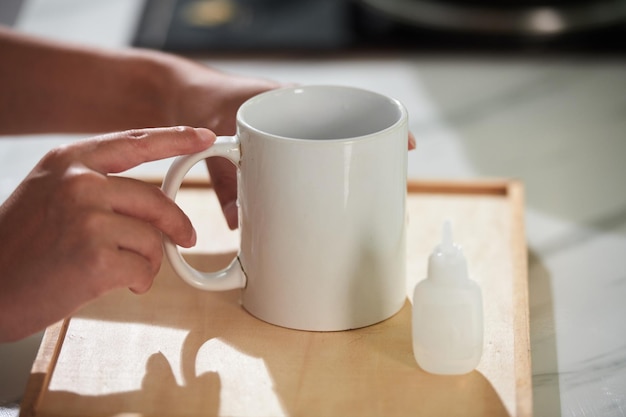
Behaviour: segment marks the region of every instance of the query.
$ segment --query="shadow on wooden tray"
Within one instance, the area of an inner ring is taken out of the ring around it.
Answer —
[[[76,415],[107,416],[197,416],[222,415],[407,416],[509,416],[493,385],[478,371],[461,376],[437,376],[425,373],[414,362],[411,343],[411,306],[408,300],[397,315],[379,324],[347,332],[309,332],[289,330],[265,323],[249,315],[239,304],[239,292],[208,293],[195,290],[184,284],[165,263],[150,292],[142,296],[136,296],[127,291],[112,294],[87,307],[76,318],[93,319],[95,330],[99,321],[115,322],[119,329],[119,340],[108,340],[112,357],[125,355],[128,344],[138,342],[124,335],[127,322],[146,324],[146,332],[159,326],[188,330],[180,348],[180,357],[173,359],[157,349],[150,352],[143,371],[140,388],[132,391],[116,392],[95,396],[44,387],[35,410],[38,416],[67,416]],[[214,269],[228,262],[233,254],[220,256],[188,255],[188,260],[198,268]],[[98,369],[100,358],[89,357],[90,367]],[[107,379],[106,384],[115,387],[116,381]]]

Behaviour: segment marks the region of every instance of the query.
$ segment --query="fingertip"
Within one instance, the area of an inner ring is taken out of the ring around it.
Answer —
[[[157,265],[152,265],[149,272],[135,276],[136,282],[129,286],[129,290],[135,294],[139,295],[147,293],[149,291],[153,284],[157,274],[160,268],[160,263]]]
[[[195,246],[197,242],[197,234],[195,228],[191,227],[191,232],[187,237],[183,237],[181,236],[177,238],[170,236],[170,238],[175,244],[184,248],[191,248]]]
[[[129,290],[133,293],[137,295],[141,295],[147,293],[150,288],[151,288],[152,284],[152,281],[149,286],[137,286],[129,287]]]
[[[213,143],[216,139],[216,137],[215,133],[208,129],[204,128],[195,128],[196,135],[204,142],[208,145]]]
[[[411,132],[409,132],[408,137],[408,148],[409,150],[413,150],[416,149],[416,140],[414,136]]]
[[[188,241],[188,245],[185,247],[190,248],[196,245],[197,241],[197,235],[196,231],[194,227],[192,227],[191,230],[191,235]]]

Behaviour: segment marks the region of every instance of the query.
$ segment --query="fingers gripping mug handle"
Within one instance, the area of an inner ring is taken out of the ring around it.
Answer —
[[[205,272],[199,271],[189,265],[183,258],[176,245],[168,237],[164,237],[164,251],[174,271],[187,283],[199,289],[213,291],[221,291],[245,287],[246,281],[237,256],[226,269],[214,272]],[[196,163],[209,157],[218,156],[226,158],[238,166],[240,158],[239,138],[234,137],[218,137],[215,143],[209,148],[201,152],[176,158],[169,169],[163,181],[162,189],[167,196],[174,200],[185,176]]]

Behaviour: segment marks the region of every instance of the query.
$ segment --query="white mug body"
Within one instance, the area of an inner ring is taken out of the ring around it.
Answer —
[[[367,326],[389,318],[403,306],[406,298],[405,272],[406,256],[406,178],[408,125],[406,110],[395,100],[373,92],[349,87],[329,86],[305,86],[271,91],[249,99],[238,111],[236,140],[239,146],[238,171],[238,197],[241,246],[238,261],[229,268],[243,270],[242,305],[249,313],[269,323],[294,329],[320,331],[346,330]]]

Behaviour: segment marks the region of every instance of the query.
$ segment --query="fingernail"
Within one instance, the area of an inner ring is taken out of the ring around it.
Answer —
[[[216,136],[211,130],[204,128],[194,128],[195,131],[198,136],[199,137],[204,141],[211,142],[215,140]]]

